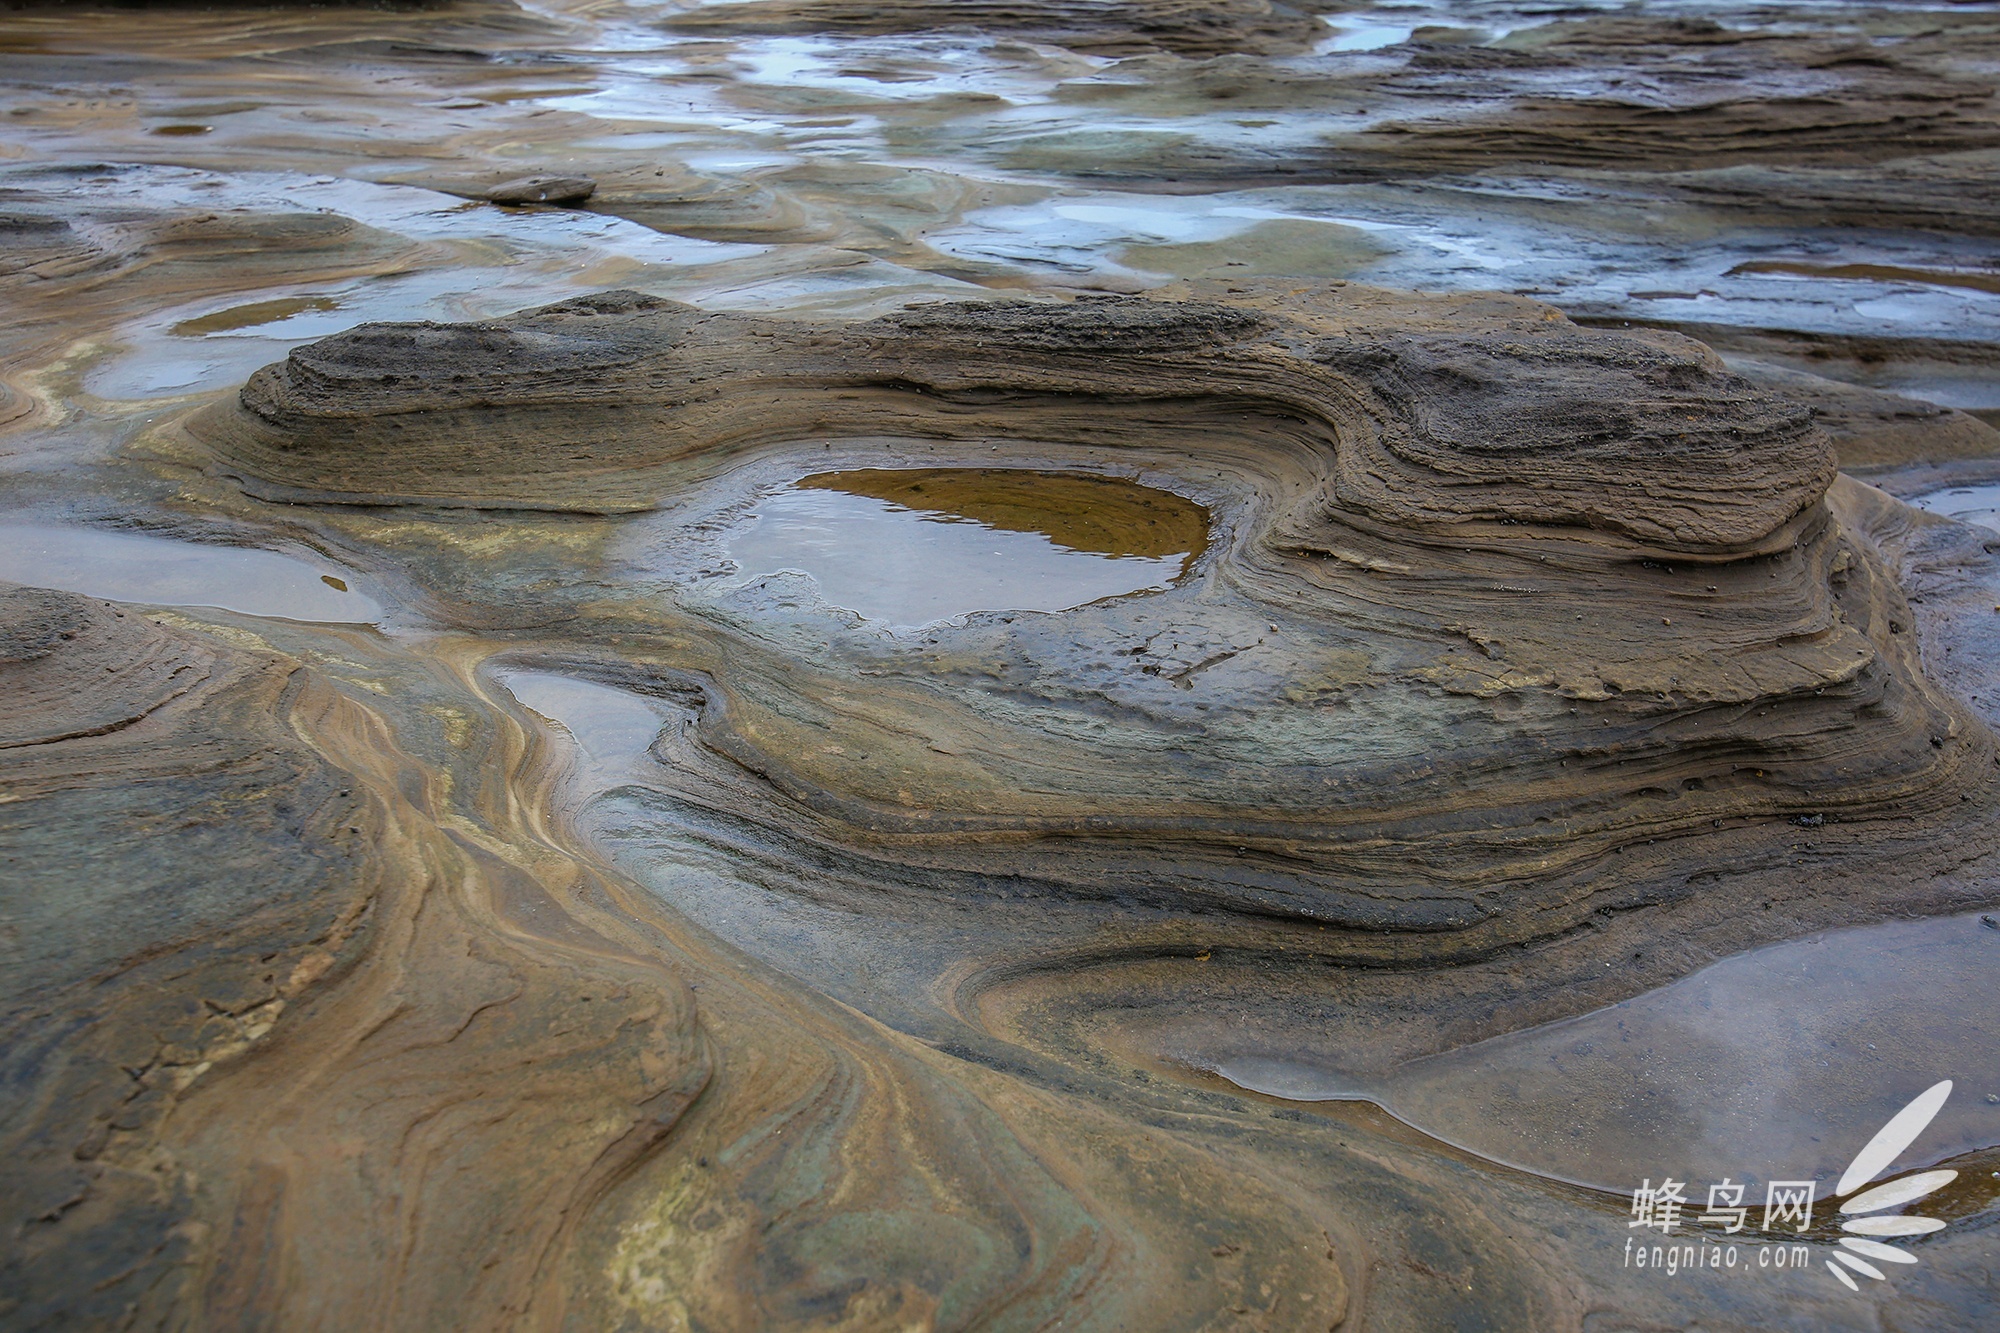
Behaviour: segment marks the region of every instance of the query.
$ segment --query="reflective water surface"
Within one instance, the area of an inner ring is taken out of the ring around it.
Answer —
[[[1404,1064],[1384,1075],[1358,1076],[1255,1052],[1191,1061],[1250,1091],[1300,1101],[1367,1100],[1428,1133],[1483,1157],[1562,1180],[1624,1192],[1664,1171],[1710,1180],[1833,1179],[1863,1145],[1854,1127],[1884,1124],[1909,1098],[1943,1078],[1955,1080],[1955,1092],[1911,1159],[1929,1163],[2000,1144],[2000,1029],[1994,1024],[1993,998],[2000,973],[2000,917],[1976,914],[1835,931],[1734,956],[1664,988],[1602,1010]]]
[[[113,600],[164,605],[215,607],[247,614],[319,623],[373,623],[382,615],[379,603],[352,588],[353,573],[328,562],[303,559],[270,551],[182,541],[136,533],[0,521],[0,578]]]
[[[1114,478],[1012,469],[867,469],[813,475],[763,498],[729,546],[729,554],[750,577],[792,569],[812,576],[827,603],[897,627],[914,627],[982,610],[1063,611],[1108,597],[1164,589],[1181,575],[1206,544],[1206,517],[1201,507],[1173,494]]]
[[[873,814],[763,772],[791,769],[904,815],[981,788],[988,733],[902,727],[884,700],[970,680],[1070,740],[1122,709],[1165,717],[1158,748],[1106,759],[1141,783],[1199,751],[1212,786],[1303,735],[1364,757],[1407,739],[1450,753],[1462,724],[1394,699],[1476,708],[1413,662],[1371,657],[1364,633],[1318,639],[1311,670],[1274,680],[1270,642],[1304,635],[1279,605],[1212,626],[1183,623],[1185,602],[1226,581],[1209,510],[1176,493],[1101,474],[1078,452],[850,453],[626,519],[261,503],[170,444],[175,414],[225,406],[256,368],[361,321],[474,320],[620,286],[715,310],[869,318],[920,302],[1198,289],[1212,296],[1348,283],[1537,300],[1582,322],[1692,334],[1740,369],[1804,372],[1788,389],[1906,394],[1911,460],[2000,458],[2000,442],[1918,409],[2000,412],[2000,248],[1990,190],[2000,8],[1992,3],[1432,0],[1317,14],[1293,50],[1111,48],[1049,34],[1125,22],[1136,5],[1057,5],[1044,28],[979,30],[946,4],[898,29],[866,6],[827,5],[824,31],[730,28],[725,5],[617,0],[458,1],[417,7],[17,8],[1,26],[0,469],[25,489],[0,529],[0,577],[138,603],[239,611],[380,719],[325,712],[346,766],[391,768],[406,827],[465,839],[390,877],[475,892],[451,859],[476,844],[513,868],[596,858],[635,888],[598,922],[628,951],[692,986],[715,1072],[695,1125],[620,1184],[571,1200],[580,1327],[1298,1327],[1444,1328],[1992,1326],[1991,1259],[1957,1226],[1879,1303],[1818,1284],[1751,1295],[1639,1284],[1618,1265],[1623,1209],[1550,1180],[1626,1193],[1643,1178],[1829,1178],[1898,1106],[1941,1077],[1956,1091],[1904,1165],[1963,1159],[2000,1143],[1999,933],[1978,913],[1822,932],[1730,958],[1606,1008],[1469,1045],[1424,1040],[1449,965],[1351,1021],[1396,1034],[1380,1063],[1343,1067],[1332,1012],[1370,968],[1260,954],[1222,986],[1225,951],[1159,920],[1153,873],[1191,854],[1174,830],[1148,836],[1102,901],[1072,902],[1034,873],[989,872],[1020,829],[936,864],[903,832],[842,859],[800,829]],[[1092,1026],[1157,1024],[1109,1055],[1052,1021],[981,1029],[972,973],[1042,967]],[[446,977],[432,1050],[477,1041],[513,984],[432,967],[532,955],[519,934],[415,955],[407,975]],[[489,1052],[553,1031],[602,1072],[626,1057],[569,1037],[612,990],[565,972]],[[555,1174],[510,1151],[505,1204],[460,1205],[411,1185],[381,1215],[468,1220],[479,1245]],[[354,1277],[345,1323],[391,1284],[294,1205],[310,1280]],[[510,770],[470,679],[505,686],[563,771]],[[423,1106],[403,1123],[302,1138],[323,1161],[470,1131]],[[491,206],[491,185],[542,172],[589,173],[599,188],[582,208]],[[1097,962],[1156,962],[1184,1022],[1087,982]],[[821,680],[828,606],[913,635],[860,633],[865,670]],[[1119,605],[997,627],[973,612],[1062,611],[1173,589],[1132,607],[1147,628],[1116,658],[1100,637]],[[1914,503],[2000,532],[2000,484],[1969,482]],[[1028,795],[1089,808],[1103,770],[1055,755]],[[344,630],[400,618],[392,587],[422,587],[444,608],[436,636]],[[399,1269],[413,1290],[489,1272],[472,1243]],[[1291,848],[1224,848],[1200,873],[1258,886]],[[1578,702],[1531,686],[1498,696],[1525,734]],[[1300,705],[1263,731],[1229,731],[1227,691]],[[69,1186],[33,1199],[23,1236],[90,1215]],[[661,1057],[664,1005],[623,1027],[641,1064]],[[75,497],[133,530],[30,521]],[[546,1097],[538,1150],[594,1116]],[[525,1072],[496,1057],[494,1082],[452,1101],[478,1111]],[[243,547],[167,538],[205,511]],[[404,1188],[385,1157],[356,1157],[382,1186],[350,1218]],[[299,531],[382,575],[369,581],[294,542]],[[1061,687],[1053,667],[1102,659],[1091,690]],[[745,823],[737,782],[775,813]],[[440,1325],[483,1317],[456,1293]],[[1690,967],[1744,945],[1707,937]],[[1412,863],[1413,892],[1454,866]],[[1017,23],[1036,6],[967,6]]]
[[[494,674],[518,701],[544,719],[564,729],[592,763],[617,772],[642,759],[663,724],[658,709],[636,694],[597,683],[551,672],[505,669]]]
[[[2000,531],[2000,482],[1952,487],[1912,499],[1911,503],[1921,509]]]

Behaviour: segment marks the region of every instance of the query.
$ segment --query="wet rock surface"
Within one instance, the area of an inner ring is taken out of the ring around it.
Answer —
[[[0,583],[1,1323],[10,1327],[1496,1329],[1986,1327],[2000,1096],[1977,1006],[1999,906],[2000,531],[1979,525],[2000,472],[1993,227],[2000,24],[1983,4],[1541,10],[1477,0],[1376,11],[1269,3],[536,5],[463,1],[426,7],[17,8],[0,36],[0,453],[8,533],[56,534],[35,588]],[[1957,1169],[1905,1265],[1856,1296],[1821,1269],[1839,1236],[1822,1203],[1808,1272],[1666,1279],[1623,1262],[1638,1176],[1827,1174],[1923,1086],[1951,1076],[1953,1103],[1902,1165]],[[1111,592],[1016,594],[1027,549],[1123,570]],[[823,549],[891,552],[833,575],[746,551],[782,520]],[[874,546],[841,526],[879,513],[950,546]],[[891,574],[948,592],[909,615],[877,613]],[[145,565],[94,596],[76,571]]]
[[[534,204],[577,205],[588,199],[596,191],[596,182],[586,177],[530,176],[504,182],[487,190],[485,196],[492,203],[516,206]]]
[[[1053,4],[945,3],[860,4],[849,0],[747,0],[736,5],[695,7],[665,21],[669,31],[692,34],[849,35],[911,34],[958,29],[1005,35],[1056,45],[1090,56],[1117,57],[1157,52],[1196,58],[1238,52],[1289,54],[1311,48],[1322,30],[1310,14],[1313,5],[1295,7],[1263,0],[1062,0]]]
[[[689,996],[673,978],[631,956],[580,969],[577,960],[611,944],[542,910],[536,926],[562,938],[568,958],[525,948],[506,916],[548,901],[532,872],[498,861],[470,827],[445,833],[398,786],[394,751],[369,742],[379,720],[306,664],[242,631],[222,641],[163,614],[9,585],[0,594],[0,671],[6,679],[4,847],[9,945],[5,1007],[9,1117],[7,1318],[22,1325],[261,1321],[273,1309],[272,1274],[297,1273],[283,1306],[308,1305],[343,1323],[479,1322],[524,1308],[538,1285],[532,1260],[562,1229],[561,1217],[662,1136],[708,1076]],[[565,1164],[535,1181],[509,1181],[503,1162],[532,1143],[536,1157]],[[453,901],[452,883],[479,882],[496,895]],[[427,1180],[425,1215],[407,1211],[408,1185]]]
[[[1221,499],[1222,529],[1192,585],[1059,618],[976,617],[912,641],[836,631],[823,649],[719,607],[743,642],[727,670],[701,653],[686,661],[703,695],[692,721],[739,818],[771,825],[730,765],[779,793],[813,836],[930,875],[964,865],[973,836],[983,870],[1063,893],[1229,913],[1206,928],[1249,945],[1288,924],[1345,933],[1313,945],[1384,960],[1482,951],[1570,928],[1615,904],[1695,896],[1721,841],[1788,832],[1786,818],[1834,810],[1859,854],[1863,827],[1921,804],[1938,809],[1963,852],[1984,844],[1993,741],[1961,707],[1931,688],[1892,623],[1910,615],[1872,531],[1885,500],[1833,475],[1830,444],[1802,408],[1755,389],[1687,339],[1580,330],[1531,301],[1418,299],[1348,287],[1236,306],[1192,298],[937,306],[850,326],[760,323],[620,293],[481,327],[371,326],[299,350],[189,428],[223,471],[253,492],[345,503],[608,509],[672,506],[682,488],[814,460],[971,454],[1001,439],[1011,461],[1135,472]],[[431,483],[414,497],[388,491],[414,476]],[[525,474],[523,458],[566,460]],[[572,633],[593,614],[572,601]]]

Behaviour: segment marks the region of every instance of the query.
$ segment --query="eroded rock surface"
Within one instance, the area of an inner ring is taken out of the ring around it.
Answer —
[[[908,641],[834,632],[822,649],[730,616],[731,651],[676,650],[703,683],[689,768],[706,771],[730,813],[883,861],[890,880],[954,872],[974,846],[980,871],[1075,894],[1226,913],[1220,931],[1247,944],[1298,929],[1343,931],[1318,945],[1384,960],[1479,952],[1572,928],[1612,906],[1721,892],[1711,868],[1797,816],[1834,817],[1862,861],[1873,821],[1930,808],[1971,848],[1983,845],[1993,746],[1986,729],[1926,682],[1902,625],[1909,614],[1870,532],[1880,500],[1833,477],[1830,443],[1805,409],[1752,386],[1688,339],[1582,330],[1530,301],[1431,300],[1339,287],[1232,304],[1199,297],[925,306],[877,321],[836,325],[760,321],[614,293],[483,326],[368,326],[301,350],[193,426],[217,462],[257,494],[322,501],[603,511],[667,505],[726,474],[802,460],[907,459],[913,447],[1043,464],[1062,461],[1212,485],[1222,468],[1239,481],[1201,579],[1156,599],[1130,598],[1059,618],[982,617]]]
[[[1966,1152],[1913,1263],[1860,1299],[1828,1278],[1666,1283],[1621,1266],[1630,1202],[1577,1162],[1687,1170],[1654,1142],[1653,1081],[1682,1073],[1698,1139],[1706,1046],[1608,1052],[1576,1078],[1565,1022],[1733,959],[1748,999],[1699,1033],[1774,1071],[1731,1109],[1842,1161],[1917,1082],[1958,1076],[1950,1152],[2000,1136],[1916,954],[1829,973],[1874,1029],[1759,1005],[1755,945],[1962,912],[1968,969],[1991,932],[2000,586],[1991,533],[1889,499],[1994,478],[1995,17],[1976,6],[1782,5],[1687,16],[1461,5],[1319,14],[1319,3],[452,5],[379,8],[15,7],[0,73],[0,431],[12,532],[58,531],[79,550],[105,529],[312,553],[376,626],[241,615],[8,589],[0,597],[0,935],[2,1323],[10,1327],[1415,1329],[1989,1327],[1995,1151]],[[789,502],[831,496],[965,539],[1044,541],[1079,560],[1155,559],[1110,598],[981,599],[936,564],[951,615],[881,619],[737,538]],[[1318,1088],[1476,1062],[1486,1037],[1556,1055],[1529,1088],[1426,1083],[1440,1105],[1515,1107],[1454,1147],[1359,1103],[1288,1101],[1215,1076],[1258,1060]],[[480,203],[528,171],[598,183],[583,210]],[[1815,1107],[1792,1116],[1776,1089],[1809,1062]],[[1779,1168],[1709,1134],[1711,1165]],[[1578,1153],[1575,1102],[1611,1133]]]
[[[1062,0],[1052,4],[918,0],[913,3],[863,4],[848,0],[808,0],[803,4],[778,0],[749,0],[726,7],[704,6],[673,16],[663,25],[673,32],[709,34],[815,34],[868,35],[922,33],[944,29],[969,29],[1052,43],[1086,54],[1113,57],[1163,51],[1190,58],[1236,52],[1283,54],[1308,49],[1323,30],[1306,11],[1317,6],[1290,6],[1265,0]]]
[[[498,862],[469,822],[446,835],[369,709],[303,663],[241,631],[220,639],[174,617],[11,584],[0,586],[0,779],[0,852],[6,862],[5,1112],[7,1129],[5,1319],[20,1326],[248,1326],[274,1317],[362,1326],[470,1324],[517,1317],[544,1292],[566,1220],[663,1135],[708,1076],[690,997],[671,977],[546,911],[524,924],[506,919],[546,895],[528,868]],[[507,1164],[528,1150],[553,1169],[524,1179]]]

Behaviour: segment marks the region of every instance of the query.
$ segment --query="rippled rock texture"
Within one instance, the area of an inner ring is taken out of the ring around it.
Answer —
[[[1994,504],[1999,23],[1981,6],[1563,10],[1467,2],[1354,13],[1260,0],[886,4],[455,0],[389,8],[13,7],[0,40],[0,443],[10,540],[48,540],[37,582],[161,556],[115,596],[0,585],[0,1316],[6,1328],[771,1330],[1973,1328],[2000,1323],[1990,1268],[2000,1162],[1981,989],[1994,942],[2000,568],[1989,532],[1893,500],[1965,482],[1964,513]],[[1857,1297],[1826,1274],[1668,1279],[1620,1263],[1641,1175],[1786,1169],[1718,1124],[1838,1167],[1922,1076],[1960,1087],[1908,1164],[1959,1169],[1908,1264]],[[863,588],[892,540],[839,527],[883,512],[922,537],[923,611],[845,596],[782,553],[831,550]],[[1036,600],[986,596],[979,561],[1032,549],[1051,559]],[[216,575],[218,545],[257,547],[258,597]]]
[[[1934,810],[1943,838],[1983,840],[1992,737],[1925,680],[1906,632],[1910,614],[1870,532],[1882,500],[1834,476],[1828,439],[1803,409],[1749,385],[1688,339],[1584,330],[1526,300],[1432,300],[1338,287],[1233,304],[1200,299],[932,305],[871,322],[818,326],[711,314],[630,294],[570,302],[495,325],[370,325],[297,351],[193,425],[215,462],[256,494],[292,501],[606,512],[652,508],[729,471],[828,454],[898,456],[895,440],[976,456],[997,441],[1014,463],[1061,461],[1200,484],[1228,474],[1218,539],[1194,587],[1055,620],[980,617],[911,642],[848,632],[796,665],[766,633],[755,658],[702,664],[701,762],[738,790],[731,813],[767,825],[780,818],[744,780],[774,789],[816,837],[886,862],[891,880],[965,865],[1064,892],[1224,913],[1211,928],[1249,945],[1287,930],[1331,928],[1353,956],[1439,959],[1567,930],[1614,906],[1731,893],[1711,867],[1788,838],[1789,817],[1835,818],[1860,853],[1874,821]]]
[[[1237,111],[1294,109],[1303,102],[1352,113],[1391,108],[1363,129],[1331,136],[1325,147],[1292,157],[1250,149],[1233,155],[1192,155],[1170,163],[1176,172],[1308,175],[1327,180],[1493,171],[1506,165],[1674,173],[1765,165],[1789,170],[1802,185],[1820,171],[1906,158],[1942,166],[1948,154],[1990,154],[2000,143],[1990,75],[1976,53],[1994,39],[1985,27],[1954,39],[1934,30],[1885,49],[1840,36],[1739,28],[1703,18],[1581,14],[1564,22],[1524,28],[1488,44],[1476,30],[1435,27],[1413,38],[1407,60],[1347,66],[1274,69],[1246,61],[1107,73],[1065,85],[1065,96],[1115,107],[1158,101],[1184,79],[1213,102]],[[1963,174],[1944,200],[1917,200],[1917,207],[1948,206],[1984,189],[1969,155],[1956,163]],[[1786,207],[1760,190],[1745,192],[1744,205]],[[1475,85],[1483,104],[1474,110],[1459,100]],[[1134,174],[1159,173],[1134,161]],[[1429,108],[1456,102],[1446,114]],[[1096,169],[1116,172],[1115,159]]]
[[[1324,31],[1306,11],[1318,6],[1294,7],[1262,0],[1062,0],[1058,4],[917,1],[903,4],[862,4],[847,0],[751,0],[731,6],[695,7],[666,21],[671,31],[695,34],[800,34],[881,35],[968,29],[1050,43],[1093,56],[1116,57],[1155,52],[1197,57],[1237,52],[1287,54],[1309,49]]]
[[[536,948],[508,915],[530,917],[564,869],[508,863],[472,823],[442,828],[428,784],[401,757],[368,705],[247,631],[204,633],[174,617],[9,584],[0,589],[0,767],[9,797],[0,809],[9,936],[4,1009],[8,1118],[5,1319],[18,1326],[250,1327],[275,1319],[350,1327],[477,1326],[519,1318],[548,1283],[540,1265],[583,1207],[658,1141],[705,1082],[709,1066],[685,987],[658,967],[542,910]]]
[[[1751,385],[1686,337],[1583,329],[1529,300],[1294,287],[1052,302],[932,304],[870,321],[763,320],[615,291],[484,324],[364,324],[258,371],[237,398],[169,418],[135,447],[275,503],[469,633],[417,642],[225,616],[200,622],[31,589],[8,593],[11,834],[37,953],[10,1001],[22,1318],[384,1327],[893,1327],[899,1323],[1206,1327],[1248,1308],[1268,1327],[1323,1327],[1356,1309],[1356,1256],[1390,1257],[1407,1276],[1368,1286],[1370,1324],[1562,1327],[1581,1317],[1548,1236],[1618,1238],[1623,1220],[1531,1178],[1481,1172],[1382,1123],[1260,1112],[1189,1072],[1217,1004],[1246,1006],[1238,1038],[1339,1005],[1344,1055],[1393,1063],[1617,999],[1720,953],[1818,925],[1975,905],[1983,882],[1953,873],[1992,846],[1993,735],[1924,676],[1896,567],[1909,554],[1908,509],[1833,473],[1829,440],[1801,406]],[[1174,587],[1048,615],[985,611],[895,635],[774,581],[715,582],[716,543],[771,486],[995,463],[1025,479],[979,503],[1031,506],[1036,473],[1141,477],[1211,516],[1206,546]],[[554,750],[518,705],[548,673],[618,703],[612,732],[569,715],[583,753]],[[1763,1295],[1724,1287],[1691,1302],[1719,1317],[1766,1318]],[[104,904],[53,891],[65,878],[103,885]],[[1589,1299],[1645,1300],[1612,1276]]]
[[[336,657],[301,646],[241,659],[302,692],[201,721],[257,737],[286,722],[303,770],[341,793],[348,860],[315,859],[249,999],[196,1010],[210,1026],[257,1017],[214,1051],[175,1037],[173,1112],[146,1138],[145,1210],[94,1183],[38,1244],[147,1246],[148,1310],[378,1323],[647,1327],[1093,1326],[1322,1328],[1360,1311],[1371,1326],[1577,1327],[1593,1304],[1639,1309],[1651,1289],[1586,1258],[1624,1237],[1623,1213],[1541,1178],[1495,1171],[1369,1114],[1250,1101],[1201,1072],[1259,1052],[1375,1071],[1618,1000],[1746,946],[1837,923],[1982,905],[1993,832],[1994,737],[1926,675],[1901,577],[1928,538],[1895,501],[1834,473],[1830,441],[1808,411],[1673,333],[1592,331],[1520,297],[1418,297],[1356,286],[1237,283],[1136,298],[928,304],[874,320],[769,320],[616,291],[479,324],[369,324],[301,348],[224,400],[163,421],[133,454],[299,522],[458,632],[419,644],[352,633]],[[1174,586],[1049,615],[981,611],[891,634],[786,576],[729,571],[728,542],[763,496],[803,485],[910,504],[933,481],[957,486],[956,520],[1044,530],[1107,552],[1141,550],[1119,527],[1207,519],[1142,549],[1196,552]],[[1717,1323],[1841,1322],[1843,1309],[1794,1291],[1722,1284],[1681,1298]],[[246,856],[304,857],[326,838],[312,822],[221,831]],[[1965,1248],[1933,1251],[1931,1296],[1968,1311]],[[1084,538],[1065,515],[1092,486],[1117,494]],[[113,1118],[128,1075],[99,1064],[93,1092]],[[60,846],[92,835],[72,803],[49,828]],[[194,643],[128,611],[128,631]],[[107,1032],[145,1010],[105,1001]],[[83,1136],[45,1112],[37,1134]]]

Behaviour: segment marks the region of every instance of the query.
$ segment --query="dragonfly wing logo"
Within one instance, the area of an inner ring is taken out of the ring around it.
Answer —
[[[1860,1292],[1854,1274],[1880,1281],[1887,1277],[1878,1264],[1916,1264],[1917,1256],[1881,1238],[1918,1236],[1942,1230],[1947,1224],[1940,1219],[1887,1212],[1925,1198],[1957,1178],[1955,1170],[1932,1170],[1904,1176],[1864,1189],[1881,1176],[1931,1123],[1952,1091],[1952,1080],[1942,1081],[1925,1090],[1886,1123],[1851,1162],[1836,1185],[1844,1235],[1826,1267],[1850,1291]]]

